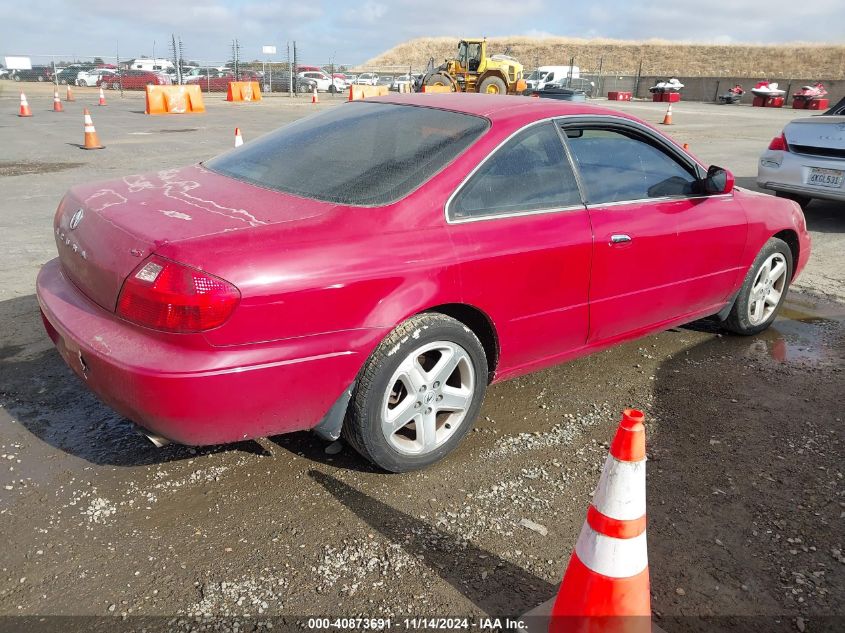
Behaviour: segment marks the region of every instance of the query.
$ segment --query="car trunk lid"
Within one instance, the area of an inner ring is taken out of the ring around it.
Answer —
[[[784,131],[785,136],[791,150],[797,153],[845,159],[845,116],[819,116],[793,121],[787,125]]]
[[[118,180],[74,187],[65,196],[55,216],[54,229],[58,253],[66,275],[87,297],[104,308],[114,311],[123,282],[142,261],[164,244],[286,222],[296,222],[327,213],[334,205],[270,191],[211,172],[200,165],[190,167],[131,176]]]

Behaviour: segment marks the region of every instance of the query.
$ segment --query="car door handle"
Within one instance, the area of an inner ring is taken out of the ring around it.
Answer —
[[[627,243],[632,241],[632,239],[629,235],[625,234],[613,234],[610,238],[610,245],[616,244]]]

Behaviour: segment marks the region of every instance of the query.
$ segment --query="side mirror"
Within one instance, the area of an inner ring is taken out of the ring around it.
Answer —
[[[735,180],[734,176],[729,170],[713,165],[709,167],[706,177],[704,180],[704,189],[705,193],[710,195],[730,193],[734,189]]]

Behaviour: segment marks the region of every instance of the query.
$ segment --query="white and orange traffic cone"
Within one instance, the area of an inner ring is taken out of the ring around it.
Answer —
[[[27,101],[25,94],[22,91],[20,94],[20,102],[19,117],[29,117],[33,116],[31,109]]]
[[[670,103],[665,114],[664,118],[662,122],[663,125],[672,125],[672,104]]]
[[[312,104],[316,104],[319,103],[319,100],[316,86],[315,86],[312,93]]]
[[[53,106],[53,112],[63,112],[63,106],[59,94],[57,87],[54,91]]]
[[[86,107],[84,110],[84,143],[81,147],[86,150],[103,149],[104,145],[101,145],[92,120],[90,113]]]
[[[98,106],[105,106],[107,105],[105,96],[104,91],[102,87],[100,87],[99,92],[99,97]]]
[[[645,633],[651,631],[651,616],[646,531],[646,463],[644,413],[626,408],[614,438],[590,507],[552,609],[548,632],[559,633],[577,631],[618,631]]]
[[[235,132],[234,147],[236,148],[242,146],[244,142],[239,126],[235,128]]]
[[[75,101],[74,95],[72,89],[71,84],[67,84],[66,95],[66,101],[71,102]]]

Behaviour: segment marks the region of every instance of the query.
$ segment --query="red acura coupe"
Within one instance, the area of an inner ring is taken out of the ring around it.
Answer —
[[[810,240],[800,208],[790,201],[735,188],[730,172],[701,164],[669,138],[630,115],[589,105],[517,97],[462,94],[417,94],[348,103],[294,123],[202,164],[73,187],[58,206],[54,228],[59,257],[43,266],[36,286],[46,329],[67,363],[103,401],[144,428],[152,439],[202,446],[313,428],[330,440],[342,436],[367,459],[392,472],[427,466],[451,451],[474,424],[488,383],[508,379],[705,316],[716,315],[731,332],[751,336],[772,324],[791,282],[809,260]]]

